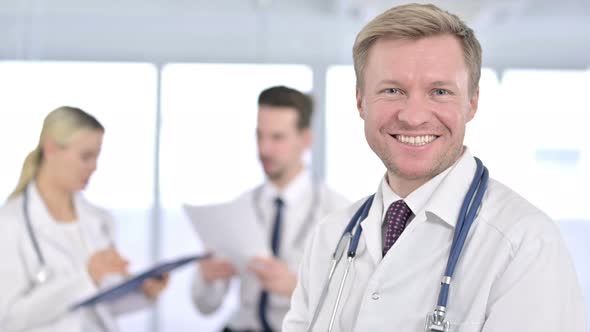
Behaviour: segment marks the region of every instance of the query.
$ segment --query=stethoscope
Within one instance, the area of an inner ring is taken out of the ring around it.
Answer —
[[[51,276],[51,273],[42,251],[39,244],[35,231],[34,231],[29,211],[29,196],[28,185],[23,192],[22,209],[26,227],[28,235],[32,244],[38,263],[38,267],[36,271],[33,276],[33,286],[38,286],[43,284],[49,280]],[[108,230],[103,228],[103,232],[108,235]],[[108,246],[114,246],[111,242]]]
[[[431,332],[449,332],[451,323],[446,319],[447,305],[452,277],[460,256],[470,228],[474,221],[487,187],[489,176],[488,170],[478,158],[474,157],[476,164],[476,170],[471,184],[462,204],[454,233],[453,240],[444,275],[441,281],[437,304],[433,312],[427,314],[424,331]],[[328,290],[336,269],[344,254],[347,250],[347,262],[334,305],[329,322],[328,331],[332,331],[348,274],[356,255],[362,231],[362,222],[368,215],[374,199],[374,194],[366,199],[352,217],[340,238],[332,256],[332,262],[315,310],[307,332],[311,331],[315,324],[327,296]]]
[[[38,286],[46,282],[50,277],[50,272],[48,268],[43,254],[40,248],[37,238],[33,229],[28,207],[28,187],[24,189],[23,195],[22,208],[26,226],[27,231],[30,239],[37,258],[39,264],[38,268],[33,276],[33,285]]]

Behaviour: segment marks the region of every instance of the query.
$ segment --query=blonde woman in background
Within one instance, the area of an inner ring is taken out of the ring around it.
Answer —
[[[0,251],[2,258],[0,266],[0,331],[72,332],[117,331],[114,318],[117,314],[144,307],[157,297],[167,284],[168,278],[147,280],[141,287],[142,291],[107,305],[100,305],[70,311],[71,306],[95,293],[110,280],[119,279],[128,274],[127,269],[128,263],[112,245],[113,224],[111,219],[105,212],[86,201],[78,192],[85,188],[96,167],[105,129],[94,117],[77,108],[61,107],[49,113],[44,122],[38,146],[26,158],[18,184],[5,206],[0,209]]]

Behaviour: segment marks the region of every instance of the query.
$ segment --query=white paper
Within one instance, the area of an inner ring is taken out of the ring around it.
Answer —
[[[272,256],[266,234],[256,215],[253,203],[245,197],[228,203],[214,205],[192,206],[184,203],[183,208],[191,221],[204,245],[209,250],[216,256],[228,258],[240,272],[244,272],[247,264],[254,256]]]

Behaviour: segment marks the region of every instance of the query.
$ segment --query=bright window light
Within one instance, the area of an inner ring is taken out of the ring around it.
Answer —
[[[3,161],[4,170],[0,176],[0,188],[2,197],[6,197],[16,184],[24,158],[37,144],[44,117],[52,110],[63,105],[78,107],[94,115],[107,128],[97,171],[93,176],[86,193],[89,199],[97,204],[110,207],[137,207],[146,208],[152,205],[155,113],[156,101],[156,71],[154,66],[149,64],[46,62],[0,62],[0,91],[5,91],[0,101],[0,108],[5,116],[5,121],[0,122],[0,139],[1,149],[8,158]]]
[[[326,117],[326,182],[329,186],[354,202],[364,196],[369,195],[375,191],[381,178],[385,172],[385,168],[379,158],[375,155],[366,142],[364,132],[364,123],[357,111],[355,93],[356,81],[353,66],[332,66],[327,70]]]
[[[590,120],[590,99],[586,96],[590,82],[589,71],[510,70],[504,73],[501,85],[502,104],[499,110],[498,120],[493,138],[498,144],[495,158],[502,161],[495,171],[508,184],[555,219],[569,219],[590,218],[584,190],[590,185],[589,164],[590,147],[587,136],[587,125]]]
[[[186,202],[202,204],[230,200],[246,190],[260,183],[264,178],[258,161],[255,136],[257,104],[258,94],[265,88],[279,84],[310,92],[312,85],[312,72],[309,67],[296,65],[171,64],[164,68],[162,76],[162,100],[161,187],[164,206],[177,206],[181,203]]]

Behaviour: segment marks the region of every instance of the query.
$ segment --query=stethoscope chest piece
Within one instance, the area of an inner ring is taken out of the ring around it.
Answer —
[[[425,326],[424,332],[450,332],[450,322],[445,319],[445,311],[436,309],[434,312],[427,314]]]

